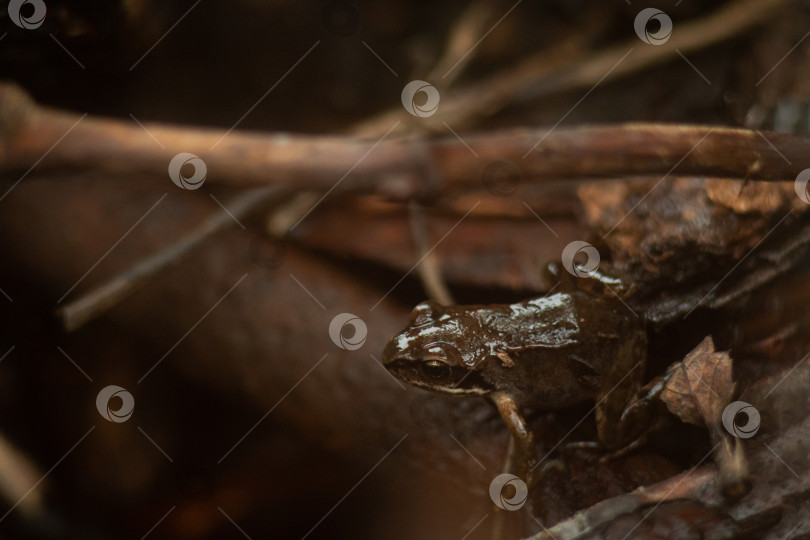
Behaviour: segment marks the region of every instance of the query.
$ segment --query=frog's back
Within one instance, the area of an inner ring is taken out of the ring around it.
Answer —
[[[514,386],[513,391],[522,402],[550,409],[565,407],[595,397],[617,360],[624,362],[620,357],[623,344],[630,342],[643,343],[643,322],[619,302],[580,291],[574,291],[528,300],[508,307],[515,315],[512,335],[510,353],[514,358],[516,366],[507,369]]]
[[[579,337],[580,331],[575,300],[569,293],[558,293],[505,306],[504,312],[494,316],[487,316],[482,323],[502,336],[508,336],[509,348],[514,350],[533,347],[552,348],[562,348],[576,343]]]

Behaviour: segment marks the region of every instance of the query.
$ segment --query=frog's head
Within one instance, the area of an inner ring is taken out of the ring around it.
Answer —
[[[483,379],[479,369],[479,361],[482,357],[480,347],[476,346],[474,336],[481,331],[478,320],[457,308],[445,308],[435,302],[423,302],[415,307],[411,315],[409,326],[390,341],[384,350],[383,361],[386,368],[399,379],[419,387],[442,392],[463,395],[484,395],[495,389]]]

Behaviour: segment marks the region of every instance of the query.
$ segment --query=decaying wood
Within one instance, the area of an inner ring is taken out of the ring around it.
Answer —
[[[627,302],[655,322],[678,319],[701,307],[721,307],[741,298],[766,282],[796,266],[810,252],[810,230],[806,222],[808,207],[796,194],[793,182],[760,183],[735,180],[688,178],[677,177],[666,181],[653,179],[647,183],[618,182],[612,183],[589,182],[578,189],[587,221],[595,230],[595,237],[603,251],[610,254],[603,267],[608,273],[621,276],[634,285]],[[732,198],[728,193],[736,190],[739,196]]]

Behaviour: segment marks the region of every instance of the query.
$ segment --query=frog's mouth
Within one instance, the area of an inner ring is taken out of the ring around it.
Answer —
[[[422,373],[420,361],[406,358],[395,358],[386,363],[386,368],[399,379],[418,387],[442,393],[457,395],[487,395],[496,389],[476,372],[468,369],[457,367],[451,367],[447,377],[440,380],[431,379]]]

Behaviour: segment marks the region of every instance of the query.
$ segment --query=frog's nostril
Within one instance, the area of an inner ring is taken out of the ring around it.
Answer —
[[[408,361],[408,359],[403,357],[396,357],[392,359],[389,359],[389,361],[385,362],[387,366],[391,367],[392,366],[401,366],[405,365]]]
[[[384,349],[381,357],[383,365],[388,365],[395,361],[396,361],[396,355],[400,353],[397,348],[393,342],[389,342]]]

